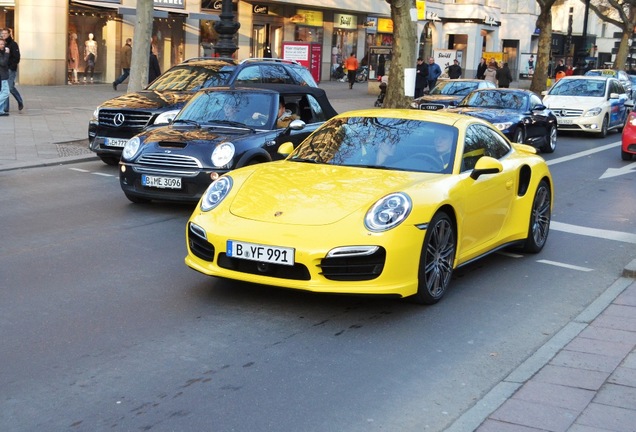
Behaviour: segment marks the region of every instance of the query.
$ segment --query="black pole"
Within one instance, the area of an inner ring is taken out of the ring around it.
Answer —
[[[584,20],[583,24],[582,37],[582,42],[583,46],[579,50],[579,56],[578,63],[579,67],[578,74],[583,75],[586,67],[586,63],[585,59],[588,53],[588,46],[587,27],[589,12],[590,0],[585,0]]]
[[[240,23],[234,21],[234,15],[232,9],[232,0],[222,0],[222,10],[219,21],[215,22],[214,27],[215,31],[219,34],[219,40],[215,48],[215,54],[217,54],[221,57],[231,57],[238,48],[234,42],[234,36],[238,31],[240,27]]]

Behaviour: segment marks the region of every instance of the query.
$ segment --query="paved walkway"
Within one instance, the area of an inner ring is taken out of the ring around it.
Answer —
[[[624,269],[622,275],[594,302],[449,427],[446,432],[529,432],[533,431],[576,432],[609,431],[636,432],[636,281],[636,259]],[[0,118],[0,171],[14,170],[47,165],[70,163],[98,158],[87,149],[87,123],[97,105],[123,91],[114,92],[110,84],[72,86],[18,86],[25,100],[25,109],[19,114],[15,102],[11,97],[11,116]],[[366,84],[358,84],[350,91],[346,83],[328,81],[321,84],[337,112],[372,107],[377,96],[368,93]]]

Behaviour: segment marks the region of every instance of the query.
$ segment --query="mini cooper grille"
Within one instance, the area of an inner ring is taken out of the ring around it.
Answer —
[[[579,117],[583,114],[583,110],[577,109],[552,109],[552,110],[555,115],[555,116],[564,118],[567,117]]]
[[[374,254],[366,256],[336,257],[324,258],[321,262],[322,273],[324,277],[331,280],[346,281],[358,281],[371,280],[377,278],[382,273],[386,258],[386,252],[384,248],[379,248]]]
[[[124,111],[103,109],[99,111],[99,122],[101,125],[113,127],[123,127],[141,129],[146,126],[152,117],[152,113],[137,111]],[[123,123],[120,124],[121,120],[121,115],[116,119],[117,114],[123,115]]]
[[[143,165],[158,166],[174,168],[199,169],[203,166],[198,159],[190,156],[167,153],[150,153],[146,154],[142,154],[137,161],[138,164]]]
[[[192,253],[199,258],[211,262],[214,260],[214,246],[198,235],[193,232],[191,225],[190,224],[188,239],[189,246]]]
[[[223,268],[240,272],[258,275],[268,276],[282,279],[299,280],[310,280],[310,275],[308,270],[303,264],[295,264],[292,266],[264,263],[253,261],[228,257],[225,253],[220,253],[218,257],[218,265]]]

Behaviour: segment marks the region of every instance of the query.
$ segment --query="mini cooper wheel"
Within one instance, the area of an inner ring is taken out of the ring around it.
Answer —
[[[548,140],[546,143],[541,149],[542,152],[547,153],[552,153],[555,151],[557,143],[557,130],[556,126],[552,125],[550,129],[548,137],[547,136]]]
[[[541,251],[546,242],[548,236],[551,217],[551,197],[549,185],[545,180],[541,180],[536,190],[530,215],[530,219],[528,233],[523,249],[526,252],[537,253]]]
[[[429,305],[437,303],[444,295],[451,281],[456,250],[456,235],[453,223],[447,213],[441,212],[435,215],[428,226],[421,253],[418,274],[418,291],[413,297],[415,302]]]

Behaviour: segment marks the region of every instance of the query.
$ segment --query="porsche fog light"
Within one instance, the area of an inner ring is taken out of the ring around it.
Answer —
[[[232,187],[232,180],[229,176],[224,176],[213,182],[207,189],[203,195],[201,201],[201,209],[204,211],[209,211],[216,207],[228,194]]]
[[[412,203],[410,197],[403,193],[394,193],[384,197],[379,200],[370,208],[365,217],[365,227],[371,231],[379,232],[388,230],[398,225],[407,218],[412,208]]]
[[[212,164],[216,167],[222,167],[227,165],[231,162],[233,157],[235,153],[235,149],[234,145],[230,142],[224,142],[216,146],[211,156],[211,160]]]
[[[585,113],[585,117],[593,117],[597,116],[601,113],[602,109],[603,108],[597,107],[589,110]]]
[[[139,138],[135,136],[129,140],[128,140],[123,149],[122,153],[122,157],[129,160],[133,158],[139,149],[141,142]]]

